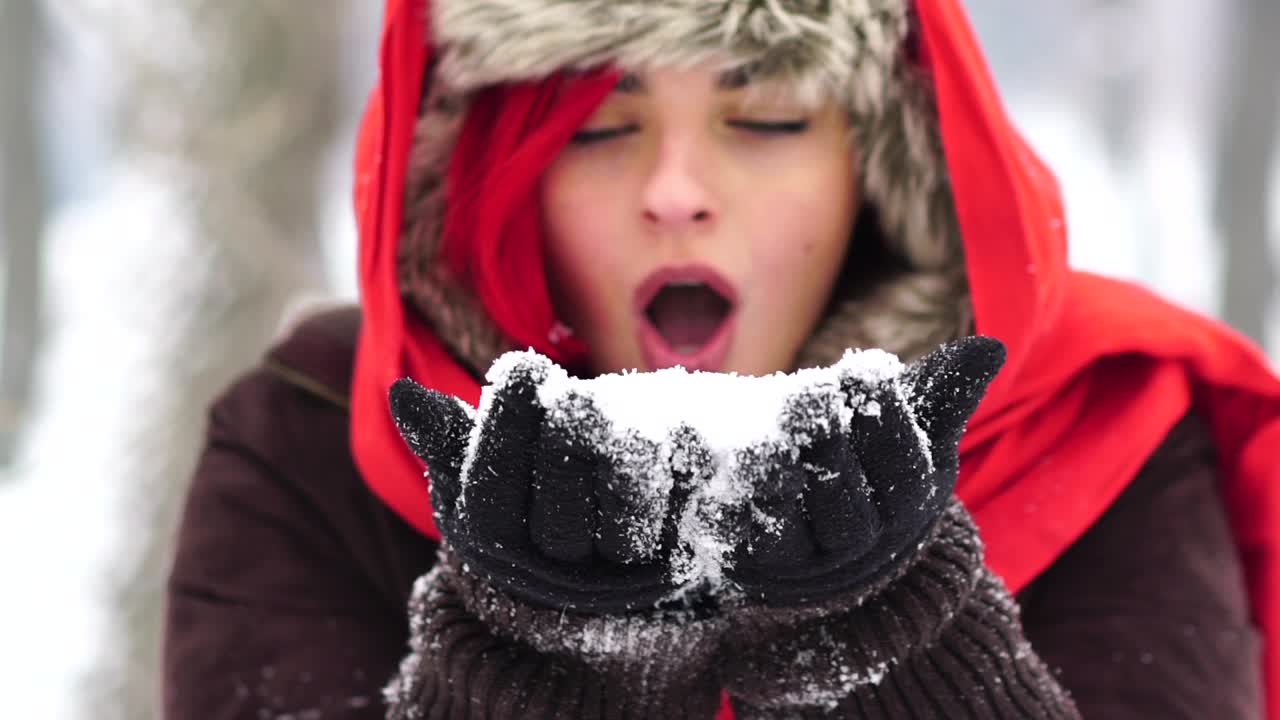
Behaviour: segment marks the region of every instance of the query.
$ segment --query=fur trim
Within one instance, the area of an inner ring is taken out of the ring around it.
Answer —
[[[888,92],[886,81],[908,27],[906,3],[901,0],[436,0],[433,24],[442,53],[441,78],[457,90],[467,90],[504,81],[540,78],[561,70],[583,70],[609,63],[636,71],[659,64],[688,67],[706,62],[722,62],[725,68],[743,66],[772,75],[781,74],[806,97],[824,97],[834,90],[839,99],[864,111],[882,102]]]
[[[582,69],[609,63],[633,69],[656,65],[688,65],[711,61],[784,80],[805,99],[836,97],[847,108],[862,165],[859,170],[864,201],[876,207],[886,248],[909,269],[870,288],[847,288],[797,358],[797,367],[833,364],[847,347],[878,347],[911,358],[972,331],[972,315],[965,278],[963,250],[930,88],[904,57],[903,46],[910,26],[909,0],[434,0],[432,25],[441,55],[417,129],[406,193],[404,234],[399,256],[405,293],[459,359],[480,375],[509,345],[474,298],[437,260],[445,202],[444,178],[468,93],[490,84],[538,78],[563,69]],[[850,262],[858,262],[858,248],[852,249]]]
[[[901,274],[878,284],[868,292],[865,288],[840,288],[852,296],[834,304],[817,329],[801,349],[795,361],[795,368],[824,367],[837,363],[848,348],[881,348],[897,354],[905,361],[915,360],[945,343],[974,334],[974,322],[964,270],[961,266],[936,272],[918,271]]]

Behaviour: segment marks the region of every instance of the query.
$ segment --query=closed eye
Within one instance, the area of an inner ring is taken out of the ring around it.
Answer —
[[[730,126],[744,131],[764,135],[776,135],[797,134],[805,132],[810,126],[810,122],[806,120],[784,121],[774,122],[742,120],[734,120],[729,122]]]
[[[727,123],[733,128],[760,135],[790,135],[803,133],[811,127],[808,119],[790,121],[768,121],[734,120]],[[600,143],[630,134],[639,128],[635,125],[622,125],[624,126],[579,129],[572,137],[570,143],[577,145],[588,145]]]
[[[638,128],[634,125],[625,125],[623,126],[579,129],[572,137],[570,143],[577,145],[589,145],[606,141],[629,134]]]

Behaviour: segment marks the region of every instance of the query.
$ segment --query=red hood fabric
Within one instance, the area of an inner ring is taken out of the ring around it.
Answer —
[[[966,250],[978,332],[1002,339],[1010,357],[963,437],[959,494],[975,516],[986,544],[989,564],[1015,592],[1032,580],[1097,519],[1137,472],[1174,423],[1193,407],[1209,421],[1219,449],[1225,500],[1247,572],[1254,617],[1266,637],[1265,680],[1270,718],[1280,719],[1280,467],[1280,383],[1257,348],[1224,326],[1170,305],[1138,287],[1069,269],[1061,196],[1055,178],[1023,140],[1005,112],[960,0],[916,0],[923,64],[933,78],[944,146]],[[354,377],[352,435],[355,458],[372,491],[423,533],[437,538],[422,468],[398,436],[387,409],[387,388],[404,375],[477,404],[481,387],[402,304],[395,267],[404,178],[428,52],[425,0],[387,0],[379,82],[372,94],[359,136],[355,195],[360,237],[359,268],[364,316]]]

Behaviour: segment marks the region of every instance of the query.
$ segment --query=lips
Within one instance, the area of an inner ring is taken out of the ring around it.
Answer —
[[[733,335],[738,299],[736,290],[726,278],[710,267],[698,265],[675,268],[663,268],[649,275],[636,290],[635,301],[641,351],[650,370],[679,365],[692,370],[716,371],[720,369],[728,353]]]

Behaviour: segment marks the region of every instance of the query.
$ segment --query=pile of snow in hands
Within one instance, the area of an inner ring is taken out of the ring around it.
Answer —
[[[715,593],[733,592],[725,577],[735,539],[728,525],[728,510],[751,504],[753,481],[767,474],[769,458],[794,458],[818,434],[848,433],[855,413],[879,418],[881,407],[870,395],[886,390],[904,398],[910,391],[902,380],[906,367],[896,356],[880,350],[850,351],[836,365],[759,377],[689,371],[679,368],[605,375],[590,379],[575,378],[546,358],[531,351],[506,353],[490,369],[463,469],[464,483],[457,510],[465,514],[466,484],[483,421],[498,388],[503,387],[513,370],[535,367],[544,379],[537,393],[551,423],[559,423],[588,439],[610,461],[616,480],[626,483],[639,500],[628,537],[640,557],[650,558],[656,550],[676,476],[691,478],[689,498],[678,520],[679,549],[671,559],[672,580],[682,594],[695,589]],[[913,416],[910,420],[927,454],[929,441]],[[757,520],[764,514],[752,505]]]

